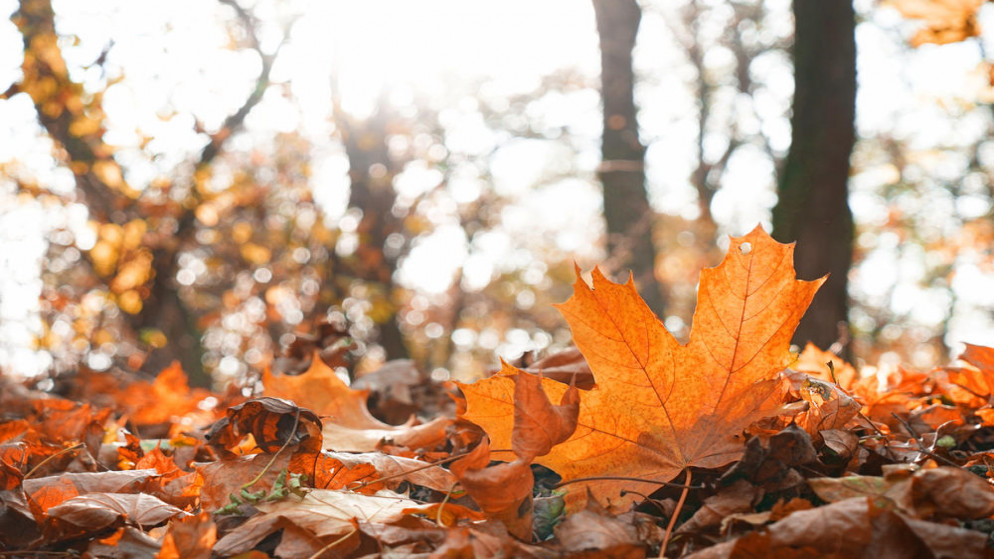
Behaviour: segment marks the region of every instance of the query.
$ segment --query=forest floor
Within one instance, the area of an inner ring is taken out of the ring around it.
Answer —
[[[798,281],[781,263],[789,250],[758,231],[733,241],[724,263],[703,272],[694,329],[686,346],[674,340],[638,297],[632,285],[614,284],[595,271],[592,286],[578,278],[572,297],[560,307],[573,332],[576,348],[524,366],[506,363],[489,378],[470,384],[432,381],[408,362],[398,361],[346,383],[335,370],[348,369],[349,340],[331,326],[295,344],[262,375],[259,391],[234,388],[220,394],[190,387],[179,365],[165,369],[151,382],[122,371],[97,373],[83,369],[56,378],[47,392],[0,376],[0,557],[315,557],[993,557],[994,511],[994,349],[968,345],[958,364],[922,372],[901,367],[866,377],[837,357],[810,345],[797,355],[790,352],[790,336],[819,283]]]

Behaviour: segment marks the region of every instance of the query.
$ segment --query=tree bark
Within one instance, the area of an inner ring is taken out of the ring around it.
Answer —
[[[854,125],[856,84],[855,57],[855,17],[852,1],[794,0],[793,7],[796,27],[793,54],[795,70],[795,86],[792,121],[792,142],[778,185],[778,202],[773,211],[773,237],[782,242],[797,242],[795,266],[800,277],[809,280],[829,273],[829,278],[816,296],[795,334],[794,341],[800,345],[810,341],[825,349],[839,339],[848,340],[848,310],[847,275],[852,262],[853,218],[848,203],[849,160],[855,137]]]
[[[634,97],[634,78],[632,54],[642,13],[636,0],[593,0],[601,53],[601,90],[603,105],[602,161],[599,174],[603,187],[603,202],[607,231],[607,247],[609,256],[620,269],[631,269],[640,293],[651,309],[659,315],[663,314],[666,300],[655,274],[655,251],[652,232],[655,217],[648,200],[645,185],[644,157],[645,149],[639,138]]]

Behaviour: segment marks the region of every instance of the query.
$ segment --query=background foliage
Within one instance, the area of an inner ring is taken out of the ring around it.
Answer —
[[[258,374],[283,345],[318,335],[317,322],[345,323],[371,369],[388,357],[411,357],[425,373],[473,379],[492,366],[494,353],[509,357],[566,345],[570,336],[549,304],[567,298],[574,262],[601,265],[609,276],[622,277],[634,266],[645,295],[656,279],[661,319],[681,340],[687,335],[700,268],[715,263],[728,233],[741,234],[758,222],[770,224],[791,143],[793,29],[789,3],[774,0],[642,2],[632,58],[637,127],[622,122],[641,145],[648,205],[637,233],[619,232],[599,215],[611,202],[600,190],[614,160],[599,153],[601,135],[613,124],[599,121],[598,44],[607,44],[593,3],[557,7],[571,31],[528,20],[542,35],[524,49],[565,65],[504,68],[493,61],[518,50],[467,43],[480,62],[455,75],[444,63],[447,43],[431,41],[448,26],[463,40],[486,18],[456,8],[446,16],[389,5],[394,17],[332,3],[226,1],[163,7],[29,1],[3,4],[13,17],[4,28],[3,119],[2,236],[6,248],[0,367],[23,373],[72,370],[79,363],[155,373],[176,358],[199,384]],[[959,10],[905,12],[962,31],[920,48],[922,25],[889,7],[857,2],[857,137],[848,186],[854,221],[848,336],[840,347],[865,363],[906,361],[924,366],[942,361],[955,342],[991,342],[991,118],[981,3]],[[404,40],[436,45],[432,65],[405,54]],[[655,257],[631,259],[632,239],[650,240]],[[527,11],[508,6],[504,18],[527,20]],[[827,242],[848,246],[844,236],[828,233]]]

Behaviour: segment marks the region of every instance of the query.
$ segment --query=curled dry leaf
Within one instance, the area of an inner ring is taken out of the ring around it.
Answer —
[[[570,387],[563,395],[559,405],[553,405],[543,389],[540,377],[525,373],[514,375],[514,426],[512,436],[512,449],[519,457],[530,461],[536,457],[548,454],[554,446],[567,440],[576,429],[579,410],[579,394],[576,388]]]
[[[757,419],[771,415],[781,402],[782,388],[778,373],[794,359],[789,350],[790,339],[802,315],[822,281],[796,281],[793,269],[793,246],[777,243],[758,227],[746,236],[732,239],[727,256],[718,267],[702,271],[697,308],[688,345],[680,345],[639,297],[632,282],[616,285],[594,270],[592,288],[578,278],[572,297],[559,307],[572,328],[574,340],[593,371],[598,387],[581,394],[578,427],[571,438],[536,460],[569,480],[593,476],[636,476],[655,481],[670,481],[687,467],[715,468],[736,460],[744,449],[742,430]],[[483,427],[498,447],[510,447],[514,407],[511,374],[507,373],[461,387],[469,403],[465,417]],[[622,489],[652,493],[656,484],[609,481],[589,483],[597,498],[617,498]],[[544,379],[543,388],[553,399],[565,393],[565,385]]]
[[[349,452],[367,452],[380,449],[387,445],[415,449],[432,449],[444,445],[446,441],[447,429],[452,423],[451,418],[439,417],[421,425],[412,419],[403,425],[374,428],[353,428],[330,422],[325,423],[322,431],[323,437],[323,446],[325,450]]]
[[[790,384],[791,395],[799,398],[808,404],[807,409],[796,415],[792,420],[814,438],[821,439],[820,432],[825,430],[840,429],[859,414],[862,406],[858,401],[834,384],[819,379],[804,373],[788,369],[785,374]]]
[[[67,536],[95,532],[111,526],[121,519],[143,526],[155,526],[175,517],[187,516],[187,513],[152,496],[140,493],[136,494],[108,493],[93,492],[69,499],[47,510],[49,522],[56,521]],[[63,523],[75,527],[78,532],[62,526]]]
[[[817,455],[809,435],[797,425],[790,425],[771,437],[753,437],[748,442],[742,459],[731,467],[721,478],[724,483],[730,483],[739,479],[746,479],[768,491],[777,491],[797,486],[803,483],[804,477],[794,468],[817,461]]]
[[[292,454],[288,468],[291,472],[306,475],[310,480],[315,478],[315,464],[322,445],[321,422],[313,411],[299,407],[292,402],[273,397],[263,397],[250,400],[229,408],[225,417],[213,425],[207,435],[208,442],[215,447],[231,449],[238,445],[244,437],[251,434],[256,445],[265,453],[278,453],[284,450]]]
[[[573,386],[564,392],[559,405],[553,405],[545,393],[539,378],[526,373],[514,376],[514,423],[510,447],[518,458],[510,462],[489,466],[490,458],[489,440],[485,439],[466,456],[452,463],[451,469],[467,492],[487,515],[504,523],[508,531],[523,540],[530,540],[532,531],[532,492],[534,481],[531,464],[535,457],[548,454],[554,446],[569,438],[575,429],[578,415],[578,394]],[[511,367],[505,363],[505,369]]]
[[[957,358],[964,363],[964,367],[948,367],[944,369],[949,387],[950,397],[956,402],[978,407],[983,406],[989,413],[990,403],[994,394],[994,349],[970,344],[966,344],[965,351]]]
[[[426,376],[420,372],[411,359],[397,359],[386,362],[379,369],[362,375],[351,384],[351,389],[368,390],[374,403],[370,404],[373,414],[392,424],[403,423],[420,411],[411,390],[426,386]]]
[[[824,443],[826,447],[836,454],[843,460],[848,460],[855,455],[859,448],[859,436],[851,431],[836,429],[820,431]]]
[[[918,518],[929,519],[935,517],[976,519],[994,516],[994,488],[984,479],[962,469],[946,467],[919,470],[911,477],[911,496]]]
[[[293,402],[277,398],[264,397],[250,400],[241,404],[228,408],[226,417],[215,423],[206,435],[210,444],[230,449],[237,445],[246,435],[251,434],[257,446],[264,452],[274,453],[286,446],[297,446],[311,439],[309,446],[316,452],[321,446],[321,421],[313,411],[299,407]]]
[[[489,443],[485,438],[476,448],[467,455],[451,464],[450,468],[466,491],[488,517],[501,521],[511,533],[522,539],[530,539],[532,514],[531,502],[534,479],[529,460],[519,458],[511,462],[488,466],[490,462],[490,450]]]

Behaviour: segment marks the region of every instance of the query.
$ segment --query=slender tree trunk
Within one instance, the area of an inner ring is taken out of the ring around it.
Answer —
[[[634,75],[632,63],[632,52],[641,17],[641,10],[635,0],[593,0],[601,52],[601,89],[603,104],[602,162],[599,173],[603,186],[604,215],[607,227],[609,257],[617,262],[617,268],[631,270],[641,294],[650,308],[658,314],[664,313],[665,298],[654,271],[656,254],[652,234],[654,214],[649,204],[645,186],[644,158],[645,150],[639,138],[634,99]]]
[[[192,386],[210,387],[212,380],[203,365],[204,348],[201,341],[202,333],[197,323],[197,314],[180,295],[176,275],[179,270],[179,256],[183,248],[193,241],[196,227],[193,211],[188,209],[177,218],[175,230],[170,232],[158,231],[157,235],[171,240],[159,243],[152,251],[152,272],[154,276],[147,285],[148,295],[143,301],[142,311],[127,318],[130,326],[140,340],[153,329],[160,332],[166,337],[166,346],[151,349],[142,368],[150,373],[157,374],[175,361],[179,361]]]
[[[150,229],[142,248],[151,252],[152,260],[149,280],[141,287],[142,307],[137,313],[127,315],[125,321],[132,332],[121,335],[133,335],[149,356],[143,367],[149,373],[157,373],[174,361],[180,361],[192,384],[207,387],[211,380],[202,365],[203,348],[196,309],[190,307],[180,296],[175,280],[180,252],[195,242],[196,224],[194,209],[202,200],[194,187],[179,211],[168,210],[165,217],[150,217],[140,201],[125,192],[126,185],[108,184],[94,168],[98,165],[119,169],[113,157],[114,150],[104,142],[102,122],[104,114],[98,97],[84,103],[82,85],[72,82],[58,46],[51,0],[22,0],[13,18],[23,34],[25,57],[22,67],[24,78],[2,95],[8,96],[22,89],[30,94],[38,112],[39,121],[56,143],[64,148],[68,165],[75,174],[77,187],[92,217],[100,223],[110,223],[120,226],[137,219],[145,220]],[[223,149],[226,139],[241,127],[248,113],[260,102],[267,87],[274,57],[262,52],[255,37],[256,20],[233,0],[219,0],[233,7],[248,36],[249,46],[258,52],[262,60],[262,70],[251,93],[241,107],[224,121],[222,129],[201,152],[197,169],[207,169]],[[90,132],[74,132],[73,125],[82,115],[101,122],[101,126]],[[145,344],[146,336],[153,331],[161,332],[167,338],[163,347]],[[80,103],[67,103],[70,97]],[[110,282],[113,276],[100,279]]]
[[[793,0],[796,28],[793,54],[795,69],[795,89],[792,120],[792,142],[779,183],[777,204],[773,211],[773,237],[782,242],[798,242],[795,263],[800,278],[811,279],[829,273],[829,279],[816,296],[795,334],[794,341],[800,344],[810,341],[824,349],[840,338],[847,338],[847,275],[852,262],[853,220],[848,201],[849,158],[854,142],[855,91],[855,18],[852,2],[840,0]]]
[[[385,306],[388,310],[383,319],[377,321],[379,332],[378,342],[386,352],[388,359],[408,358],[409,354],[398,322],[393,275],[397,268],[399,252],[385,250],[390,234],[403,234],[403,223],[392,213],[396,197],[392,182],[399,170],[390,156],[387,144],[387,131],[389,117],[383,104],[376,114],[363,122],[355,122],[340,110],[336,110],[336,124],[341,130],[350,167],[349,173],[351,184],[349,207],[361,210],[362,216],[356,231],[359,236],[359,245],[355,253],[344,263],[356,279],[366,283],[372,290],[370,297],[375,305]]]

